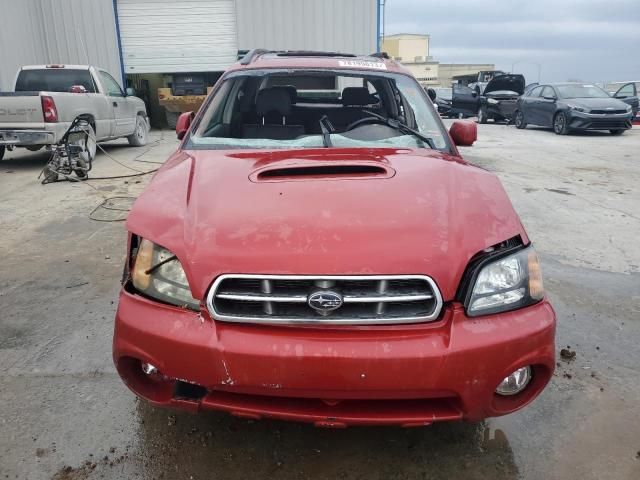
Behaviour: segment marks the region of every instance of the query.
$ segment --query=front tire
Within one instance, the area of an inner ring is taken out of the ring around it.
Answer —
[[[559,112],[554,116],[553,126],[554,132],[558,135],[567,135],[569,132],[567,117],[564,112]]]
[[[527,125],[524,120],[524,115],[522,111],[518,110],[515,115],[514,122],[516,128],[520,129],[524,129],[528,126]]]
[[[130,145],[136,147],[140,147],[146,145],[147,141],[147,123],[145,119],[142,115],[137,115],[136,120],[135,129],[133,134],[127,137],[127,139]]]
[[[480,107],[477,116],[479,125],[480,124],[486,124],[488,119],[487,110],[486,112],[486,107]]]
[[[5,147],[6,146],[2,145],[0,147],[0,162],[3,158],[5,153]]]
[[[612,135],[618,136],[623,134],[625,130],[623,129],[614,129],[610,130],[610,132]]]

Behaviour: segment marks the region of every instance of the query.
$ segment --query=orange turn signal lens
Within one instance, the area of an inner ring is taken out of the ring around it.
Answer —
[[[151,278],[150,274],[146,273],[151,267],[153,258],[154,244],[148,240],[144,239],[140,242],[132,273],[132,279],[134,287],[140,291],[144,291],[149,287]]]
[[[529,287],[529,293],[532,299],[539,300],[544,297],[544,289],[540,264],[536,252],[532,249],[528,254]]]

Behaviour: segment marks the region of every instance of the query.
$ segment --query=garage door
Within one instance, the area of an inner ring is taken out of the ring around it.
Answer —
[[[162,73],[218,71],[223,70],[230,66],[237,59],[237,42],[235,4],[235,0],[189,0],[185,1],[165,0],[117,0],[123,59],[126,73]]]

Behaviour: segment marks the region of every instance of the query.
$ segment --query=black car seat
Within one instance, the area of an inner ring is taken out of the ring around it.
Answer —
[[[243,137],[252,139],[257,138],[280,140],[291,140],[303,135],[305,133],[303,125],[287,124],[287,117],[291,116],[292,108],[292,101],[291,88],[287,87],[271,87],[260,90],[257,95],[255,109],[258,118],[260,123],[244,125],[243,132]]]
[[[371,94],[367,88],[363,87],[347,87],[343,89],[341,99],[343,108],[332,114],[330,119],[339,131],[343,130],[347,126],[357,120],[367,116],[362,109],[366,107],[373,107],[377,109],[379,102],[378,98]]]

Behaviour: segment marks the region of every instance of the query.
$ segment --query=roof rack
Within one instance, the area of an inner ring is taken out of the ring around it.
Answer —
[[[390,58],[387,52],[375,52],[370,55],[371,57],[385,59],[390,59]]]
[[[257,56],[266,53],[271,53],[271,51],[270,50],[262,49],[251,49],[244,55],[240,61],[241,66],[242,65],[247,65],[251,63],[254,59]]]
[[[239,60],[241,65],[248,65],[254,61],[259,55],[268,54],[266,53],[274,54],[280,57],[343,57],[354,58],[358,55],[348,53],[334,52],[298,50],[279,50],[281,51],[262,49],[250,49],[252,50],[238,52]]]
[[[296,56],[327,57],[348,57],[353,58],[357,55],[347,53],[335,52],[316,51],[296,50],[287,51],[282,51],[274,52],[279,56],[292,57]]]

